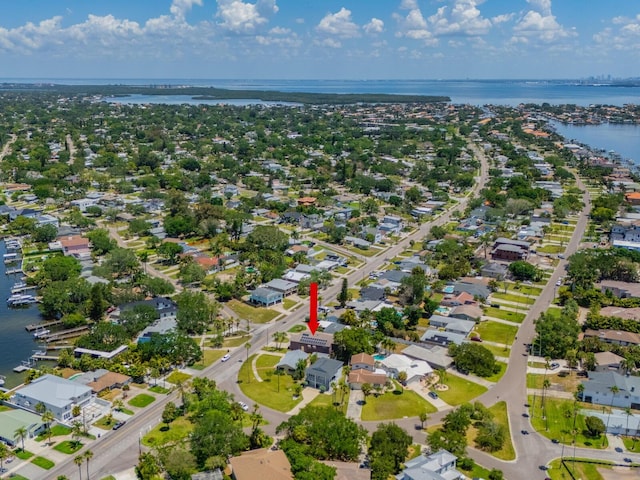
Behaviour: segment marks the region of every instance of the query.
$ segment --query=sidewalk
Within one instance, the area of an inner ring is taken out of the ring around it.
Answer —
[[[316,396],[320,394],[319,390],[314,389],[309,387],[305,387],[302,392],[302,397],[303,397],[302,401],[286,414],[289,415],[296,415],[303,408],[311,402]]]
[[[420,383],[416,385],[412,384],[404,388],[411,390],[419,395],[428,402],[438,409],[438,411],[446,410],[451,408],[451,406],[438,397],[437,399],[434,399],[428,395],[428,390]]]

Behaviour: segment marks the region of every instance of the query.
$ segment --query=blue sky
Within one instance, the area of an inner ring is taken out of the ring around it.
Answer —
[[[590,76],[639,77],[640,69],[640,0],[430,0],[32,0],[3,2],[0,18],[0,78],[152,78],[255,79],[389,79],[582,78]]]

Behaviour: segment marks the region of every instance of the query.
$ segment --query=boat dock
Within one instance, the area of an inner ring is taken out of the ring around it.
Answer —
[[[10,275],[14,274],[23,273],[21,266],[20,268],[7,269],[5,272],[6,275]]]
[[[51,342],[79,336],[90,329],[88,326],[82,326],[54,333],[50,333],[38,336],[39,340],[47,342]]]
[[[47,328],[53,326],[62,324],[62,320],[55,320],[53,321],[46,322],[35,324],[30,324],[25,327],[26,330],[30,332],[34,331],[40,328]]]
[[[24,292],[31,290],[33,290],[37,288],[36,286],[23,286],[21,287],[14,287],[11,289],[11,293],[14,294],[16,294]]]
[[[45,360],[57,361],[58,360],[58,356],[46,355],[47,354],[38,353],[34,353],[31,357],[34,361]]]

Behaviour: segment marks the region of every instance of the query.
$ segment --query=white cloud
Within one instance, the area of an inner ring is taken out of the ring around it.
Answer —
[[[455,34],[472,35],[482,35],[488,33],[492,25],[490,20],[482,17],[480,10],[476,7],[483,2],[476,0],[455,0],[452,7],[445,6],[438,8],[437,12],[428,19],[433,28],[434,34],[439,35]]]
[[[427,27],[427,23],[422,14],[421,10],[418,8],[412,8],[406,16],[395,13],[392,15],[398,24],[398,31],[396,32],[396,36],[401,37],[405,37],[418,40],[423,40],[427,41],[431,40],[433,36]]]
[[[351,20],[351,11],[343,7],[341,10],[334,14],[328,14],[323,18],[320,21],[316,27],[316,31],[324,35],[337,36],[341,38],[352,38],[357,37],[360,35],[358,26]]]
[[[632,52],[636,54],[640,49],[640,13],[633,18],[621,16],[612,18],[611,22],[614,27],[607,27],[603,30],[593,35],[594,41],[602,48],[606,51],[610,49],[624,51]]]
[[[269,22],[269,17],[278,12],[278,8],[274,0],[258,0],[255,4],[251,3],[247,3],[240,0],[218,0],[218,10],[215,16],[222,20],[220,26],[224,29],[232,33],[241,34],[253,34],[262,26]]]
[[[342,43],[340,41],[333,38],[325,38],[323,39],[314,41],[314,44],[324,47],[328,47],[337,49],[342,47]]]
[[[368,23],[363,26],[363,30],[370,35],[381,34],[384,30],[384,22],[381,20],[376,18],[372,18],[369,23]]]
[[[514,15],[515,14],[512,13],[508,14],[504,14],[496,16],[491,19],[492,25],[496,25],[510,21],[514,16]]]
[[[419,7],[417,1],[418,0],[402,0],[401,4],[400,5],[400,9],[409,10],[418,9]]]
[[[192,9],[193,5],[202,6],[202,0],[173,0],[170,8],[170,12],[177,18],[184,19],[186,13]]]
[[[529,10],[517,23],[514,27],[515,37],[526,37],[530,39],[537,39],[546,42],[551,42],[576,35],[573,30],[568,30],[558,23],[555,16],[551,12],[551,0],[527,0],[529,4],[538,9],[539,11],[533,10]]]

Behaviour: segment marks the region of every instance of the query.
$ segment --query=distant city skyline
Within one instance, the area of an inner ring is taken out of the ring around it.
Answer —
[[[63,1],[33,0],[26,2],[6,2],[0,22],[0,78],[109,78],[262,79],[519,79],[636,78],[640,76],[640,1],[619,0],[588,2],[581,0],[191,0],[67,0]]]

